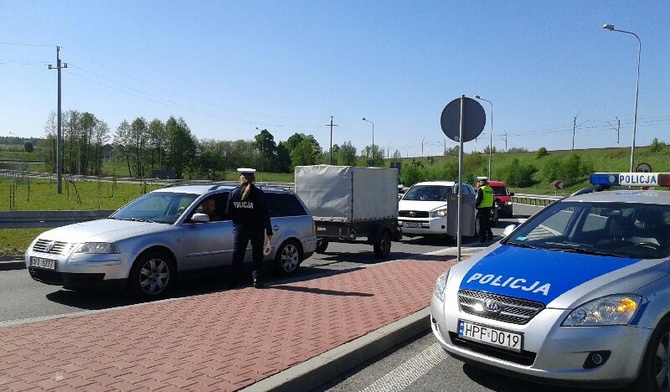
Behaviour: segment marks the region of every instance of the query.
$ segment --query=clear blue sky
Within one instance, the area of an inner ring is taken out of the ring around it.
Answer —
[[[360,152],[372,142],[372,125],[361,118],[373,121],[375,145],[409,156],[439,155],[445,147],[457,145],[440,130],[440,113],[451,100],[476,94],[493,102],[493,143],[496,148],[571,149],[575,122],[575,148],[631,147],[638,45],[634,36],[602,29],[604,23],[638,34],[642,43],[637,146],[648,145],[654,137],[670,143],[670,2],[664,1],[378,1],[350,0],[244,1],[86,0],[72,1],[0,0],[0,136],[42,137],[49,114],[57,109],[57,72],[47,67],[56,63],[56,46],[61,46],[61,60],[69,65],[62,73],[62,110],[89,111],[115,131],[122,120],[184,118],[197,139],[251,140],[259,128],[271,131],[277,143],[297,132],[313,135],[325,151],[329,149],[329,117],[334,116],[333,144],[352,143]],[[482,150],[488,145],[491,128],[491,104],[480,101],[487,113],[487,125],[478,139],[465,144],[465,151]],[[620,140],[617,145],[617,118],[621,121]]]

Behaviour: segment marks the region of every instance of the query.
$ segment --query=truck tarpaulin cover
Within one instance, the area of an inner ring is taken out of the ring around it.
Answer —
[[[397,218],[398,212],[398,200],[397,173],[396,169],[386,168],[319,165],[312,166],[295,166],[295,190],[308,207],[315,220],[327,220],[349,222],[393,218]]]

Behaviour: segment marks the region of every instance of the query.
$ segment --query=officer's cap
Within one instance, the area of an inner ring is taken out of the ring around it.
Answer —
[[[478,178],[477,176],[477,181],[480,182],[487,182],[488,180],[489,179],[485,176],[479,176]]]
[[[256,169],[250,168],[238,168],[237,170],[240,174],[241,176],[248,177],[255,177],[255,175]]]

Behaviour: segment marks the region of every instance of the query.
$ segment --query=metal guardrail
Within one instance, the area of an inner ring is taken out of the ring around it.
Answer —
[[[53,228],[69,224],[105,218],[112,214],[115,210],[94,210],[92,211],[0,211],[0,229],[33,228]]]
[[[511,198],[514,203],[531,205],[538,206],[545,206],[557,200],[559,200],[567,196],[556,196],[542,195],[520,194],[516,194]]]

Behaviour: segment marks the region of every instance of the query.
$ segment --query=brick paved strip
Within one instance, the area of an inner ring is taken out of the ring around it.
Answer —
[[[414,313],[428,306],[434,281],[453,261],[446,257],[436,258],[440,261],[418,260],[394,261],[351,272],[311,280],[275,285],[265,291],[247,288],[146,304],[83,315],[67,317],[0,328],[0,390],[17,391],[28,388],[80,391],[126,389],[141,391],[157,389],[170,390],[236,390],[252,384]]]

